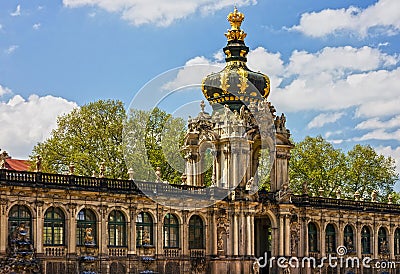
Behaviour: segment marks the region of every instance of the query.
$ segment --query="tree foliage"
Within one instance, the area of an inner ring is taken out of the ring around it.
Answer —
[[[369,145],[357,145],[345,154],[342,150],[335,148],[320,136],[315,137],[307,137],[302,141],[296,144],[293,150],[289,166],[291,188],[297,193],[301,193],[303,188],[303,184],[307,183],[307,190],[310,195],[319,195],[319,189],[322,188],[324,196],[331,197],[335,197],[339,186],[343,197],[352,198],[357,190],[364,199],[370,199],[373,190],[378,191],[378,199],[382,201],[387,200],[388,195],[393,192],[393,187],[398,177],[395,171],[395,161],[390,157],[386,157],[377,154],[375,150]]]
[[[75,167],[75,174],[90,176],[95,172],[99,173],[99,166],[103,161],[106,168],[105,175],[113,178],[124,177],[127,172],[123,159],[122,150],[122,135],[123,121],[125,117],[125,111],[122,102],[109,100],[105,101],[101,100],[100,101],[89,103],[79,108],[76,108],[68,114],[58,117],[57,122],[57,128],[52,131],[50,138],[41,143],[39,143],[33,148],[31,159],[38,155],[42,156],[42,169],[44,172],[57,173],[63,173],[68,171],[68,167],[72,162]]]
[[[125,158],[128,168],[132,168],[135,173],[135,178],[142,180],[149,180],[154,181],[156,178],[154,171],[157,167],[161,168],[162,179],[172,183],[181,183],[180,177],[184,170],[184,164],[183,159],[180,153],[180,147],[182,144],[185,132],[185,123],[183,119],[175,118],[160,109],[156,108],[150,112],[139,110],[131,110],[124,129],[124,144]]]
[[[42,172],[59,173],[68,172],[68,166],[73,162],[75,167],[75,174],[91,176],[95,170],[98,174],[100,165],[103,161],[106,168],[104,176],[114,178],[127,178],[127,164],[134,169],[135,174],[154,179],[154,174],[156,167],[161,167],[163,180],[176,183],[180,174],[168,164],[165,153],[173,154],[171,150],[176,153],[179,140],[183,139],[185,124],[182,119],[176,118],[157,108],[151,111],[132,110],[127,116],[122,102],[111,100],[99,100],[75,109],[70,113],[59,117],[57,121],[57,128],[52,131],[50,138],[35,146],[30,157],[33,163],[37,155],[42,156]]]

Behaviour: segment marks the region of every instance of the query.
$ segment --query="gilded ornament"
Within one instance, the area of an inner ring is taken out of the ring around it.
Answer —
[[[239,68],[237,72],[239,76],[239,81],[241,82],[237,85],[240,89],[241,90],[237,93],[240,94],[246,94],[246,89],[250,86],[247,84],[247,80],[248,72],[243,69],[244,68]]]
[[[231,29],[224,35],[227,37],[228,41],[238,40],[240,41],[244,41],[244,39],[247,35],[244,31],[240,29],[241,24],[245,17],[243,13],[239,12],[238,11],[236,7],[235,7],[233,12],[230,13],[227,18],[231,26]]]
[[[270,91],[270,82],[269,78],[265,75],[264,74],[264,78],[266,82],[266,87],[264,89],[264,95],[262,96],[267,97],[269,95]]]
[[[220,88],[222,89],[223,93],[224,94],[228,94],[228,88],[231,86],[228,84],[229,76],[229,71],[223,71],[225,72],[221,73],[220,81],[221,83]]]
[[[242,57],[246,57],[247,53],[247,51],[245,50],[241,50],[240,53],[241,58]]]

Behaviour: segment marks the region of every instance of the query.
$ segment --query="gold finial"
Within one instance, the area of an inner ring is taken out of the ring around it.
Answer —
[[[228,17],[227,15],[227,19],[230,23],[232,31],[233,30],[240,30],[240,28],[241,24],[245,17],[243,13],[239,12],[238,11],[236,5],[234,8],[234,12],[229,13]]]
[[[235,6],[233,12],[229,13],[228,17],[227,15],[227,20],[228,20],[231,26],[231,27],[225,35],[228,39],[228,41],[239,40],[239,41],[243,41],[247,34],[242,30],[240,28],[243,21],[245,17],[243,13],[239,12]]]

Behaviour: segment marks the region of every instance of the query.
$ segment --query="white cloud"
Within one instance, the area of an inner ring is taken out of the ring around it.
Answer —
[[[392,56],[382,52],[378,49],[373,48],[366,46],[359,48],[348,46],[342,47],[326,47],[320,51],[315,53],[311,53],[304,51],[300,51],[294,50],[290,58],[290,62],[287,69],[289,73],[306,75],[311,74],[318,74],[322,72],[327,72],[333,76],[331,77],[339,77],[345,75],[346,71],[368,71],[377,69],[381,67],[385,67],[392,66],[398,63],[399,59],[398,56]]]
[[[203,15],[228,7],[232,7],[236,3],[237,7],[256,4],[256,0],[238,0],[235,2],[231,0],[214,1],[212,0],[171,0],[167,1],[163,0],[147,0],[149,1],[138,0],[63,0],[64,7],[75,8],[85,6],[92,6],[100,8],[107,11],[120,14],[121,18],[136,26],[147,24],[154,24],[158,26],[168,26],[175,21],[186,17],[189,15],[199,11]]]
[[[20,46],[16,45],[12,45],[8,47],[5,51],[6,54],[11,54],[15,52],[18,48]]]
[[[16,16],[20,16],[21,14],[21,6],[18,4],[15,11],[9,14],[14,17]]]
[[[343,132],[342,130],[338,130],[336,131],[327,131],[325,134],[325,138],[328,138],[332,136],[342,134]]]
[[[398,115],[386,121],[382,121],[378,118],[374,117],[376,118],[369,119],[360,123],[356,126],[356,129],[387,129],[400,127],[400,115]]]
[[[385,131],[384,129],[376,129],[372,131],[367,133],[360,137],[353,138],[354,141],[358,141],[375,140],[391,140],[400,141],[400,129],[397,130],[392,132]]]
[[[4,29],[3,28],[2,24],[0,24],[0,30]]]
[[[392,35],[398,33],[400,30],[400,2],[397,0],[378,0],[375,4],[363,9],[352,6],[346,9],[326,9],[319,12],[303,13],[301,17],[299,25],[291,27],[290,30],[298,31],[308,36],[317,37],[322,37],[330,34],[334,34],[340,32],[346,32],[355,33],[363,37],[373,30],[388,35]]]
[[[381,154],[387,157],[391,156],[394,160],[395,158],[396,166],[396,170],[400,175],[400,146],[393,148],[389,146],[378,146],[380,147],[376,147],[375,149],[378,154]]]
[[[388,92],[381,98],[376,98],[376,101],[372,100],[368,102],[365,102],[361,105],[359,107],[356,112],[356,117],[366,117],[385,116],[392,115],[400,113],[400,98],[395,98],[398,96],[394,90],[394,83],[386,83],[390,84],[390,88],[392,92]],[[391,77],[396,77],[395,75],[391,75],[387,81],[391,82],[396,80]],[[378,92],[383,92],[386,85],[383,85],[381,90]],[[390,94],[394,94],[391,97]]]
[[[41,23],[36,23],[31,27],[35,30],[39,30],[40,26],[41,28]]]
[[[9,88],[5,87],[4,88],[1,84],[0,86],[0,97],[1,97],[7,94],[11,94],[12,92]]]
[[[0,101],[0,123],[2,126],[2,134],[0,134],[0,140],[1,148],[8,151],[10,155],[16,158],[26,158],[30,153],[34,145],[38,142],[43,141],[50,136],[51,130],[56,127],[56,120],[57,116],[70,112],[73,108],[78,107],[76,103],[68,101],[60,97],[48,96],[40,97],[36,95],[31,95],[27,100],[19,95],[15,95],[8,102]]]
[[[339,47],[337,48],[326,48],[316,53],[294,51],[286,68],[285,78],[292,80],[287,85],[278,88],[271,92],[271,100],[278,106],[288,111],[321,110],[340,110],[355,107],[358,116],[371,116],[382,113],[389,109],[385,106],[398,97],[398,79],[400,79],[400,68],[396,67],[400,58],[396,55],[390,55],[369,47],[356,48],[348,47]],[[392,114],[400,113],[400,109],[397,107]]]
[[[277,108],[290,112],[305,111],[309,110],[339,112],[346,109],[354,108],[356,117],[373,117],[400,114],[400,99],[398,95],[398,81],[400,77],[399,56],[386,54],[379,49],[367,47],[356,48],[348,46],[334,48],[328,47],[314,53],[303,51],[294,51],[289,59],[289,63],[285,64],[279,53],[272,53],[261,47],[250,51],[248,57],[248,64],[251,69],[265,73],[270,77],[272,90],[269,99]],[[216,53],[212,60],[202,57],[196,57],[188,61],[184,68],[191,64],[224,65],[222,53]],[[180,79],[176,78],[176,83],[181,84],[188,83],[187,78],[190,83],[196,82],[200,84],[207,71],[193,75],[181,73]]]
[[[163,85],[163,89],[172,91],[173,90],[184,87],[200,85],[204,77],[213,72],[221,71],[223,67],[221,63],[211,61],[206,58],[202,56],[198,56],[186,62],[183,68],[178,69],[176,77],[171,81]]]
[[[322,113],[317,116],[310,121],[307,126],[309,129],[314,128],[319,128],[329,123],[333,123],[340,119],[344,114],[344,112],[338,112],[336,113]]]

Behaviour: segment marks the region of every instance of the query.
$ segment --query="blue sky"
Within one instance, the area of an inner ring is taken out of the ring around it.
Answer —
[[[100,99],[120,99],[128,106],[135,94],[149,81],[163,72],[178,67],[184,80],[199,81],[204,75],[191,75],[187,67],[194,64],[223,65],[222,49],[227,43],[223,34],[229,26],[226,17],[236,3],[239,9],[246,17],[242,27],[248,34],[245,41],[251,50],[248,63],[250,68],[264,72],[270,76],[272,89],[270,99],[279,113],[284,112],[295,141],[299,141],[307,135],[321,135],[345,151],[357,143],[371,144],[381,153],[395,157],[400,167],[400,100],[398,83],[400,79],[399,56],[400,46],[400,2],[396,0],[329,1],[293,0],[260,1],[252,0],[223,1],[201,0],[73,0],[53,1],[32,0],[22,1],[0,1],[0,122],[1,126],[0,148],[8,151],[14,158],[27,158],[34,144],[47,138],[55,126],[57,115],[68,112],[74,107]]]

